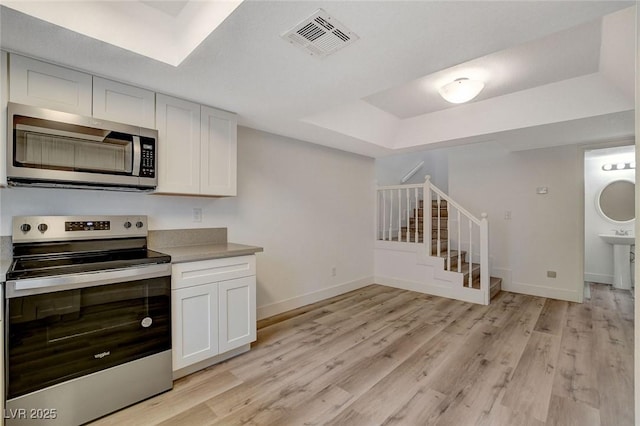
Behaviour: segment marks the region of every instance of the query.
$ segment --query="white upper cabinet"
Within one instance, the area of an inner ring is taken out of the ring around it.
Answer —
[[[92,75],[84,73],[13,54],[9,57],[10,75],[10,82],[9,93],[11,102],[33,105],[87,116],[92,116]]]
[[[163,95],[156,94],[156,123],[159,131],[158,154],[160,160],[158,188],[155,193],[193,195],[222,196],[235,196],[237,192],[236,188],[237,138],[237,120],[234,114]]]
[[[151,91],[97,77],[93,77],[93,116],[101,119],[134,125],[147,128],[155,128],[155,93]]]
[[[9,68],[8,87],[9,101],[83,115],[158,130],[158,185],[155,194],[166,194],[208,196],[237,196],[237,118],[235,114],[117,82],[17,55],[11,53],[8,57]],[[5,168],[0,166],[0,186],[4,185],[1,173]],[[1,107],[6,109],[5,98]],[[1,137],[6,138],[6,129]]]
[[[160,94],[156,95],[156,120],[158,131],[158,150],[159,166],[158,185],[156,193],[182,194],[200,194],[200,105]]]
[[[201,106],[201,169],[202,173],[201,184],[201,195],[235,196],[237,192],[236,183],[237,169],[237,115],[207,107]]]

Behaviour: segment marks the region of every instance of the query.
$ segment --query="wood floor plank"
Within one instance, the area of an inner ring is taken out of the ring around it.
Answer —
[[[387,303],[382,303],[376,308],[370,308],[363,311],[358,315],[325,325],[321,325],[309,335],[291,343],[272,350],[263,357],[257,358],[257,362],[249,362],[236,366],[230,370],[237,376],[245,380],[265,375],[282,367],[299,361],[308,363],[307,354],[316,349],[326,355],[331,355],[357,344],[382,329],[391,325],[396,320],[421,308],[421,300],[408,297],[398,297]],[[330,349],[322,349],[328,346]]]
[[[277,422],[281,425],[301,425],[310,426],[324,424],[326,419],[331,417],[334,413],[348,403],[353,400],[353,396],[349,393],[337,386],[332,385],[328,385],[314,396],[290,410]]]
[[[528,342],[543,305],[539,300],[528,298],[523,300],[518,309],[510,311],[510,319],[503,328],[485,325],[486,329],[478,328],[469,336],[485,339],[483,345],[476,350],[473,357],[458,362],[465,366],[463,374],[454,374],[441,370],[440,380],[436,376],[430,384],[447,396],[436,414],[429,419],[430,423],[445,425],[456,425],[462,423],[472,424],[491,411],[497,403],[496,401],[503,396],[503,392]],[[473,340],[469,339],[463,343],[463,348],[467,349]],[[444,379],[448,387],[437,388],[442,385]]]
[[[548,413],[549,403],[558,359],[560,344],[560,337],[534,331],[527,346],[502,399],[500,403],[518,412],[522,412],[542,421],[546,421]]]
[[[595,350],[594,363],[594,368],[597,373],[597,385],[599,390],[601,423],[622,426],[634,424],[633,399],[633,378],[634,370],[633,349],[634,345],[633,340],[629,340],[624,332],[619,315],[616,311],[604,308],[594,307],[592,311],[595,337],[595,346],[603,349]]]
[[[553,299],[547,299],[534,329],[535,331],[547,333],[559,336],[561,335],[567,308],[567,302]]]
[[[338,424],[346,422],[350,415],[349,411],[354,411],[366,414],[368,419],[380,425],[391,416],[408,404],[407,395],[411,396],[426,386],[435,371],[446,359],[449,354],[463,349],[462,345],[463,339],[459,336],[442,332],[426,342],[415,352],[402,363],[378,382],[351,404],[350,409],[334,419],[331,423]]]
[[[552,395],[550,405],[547,423],[548,426],[601,426],[599,410],[587,405],[571,400],[572,399]]]
[[[599,408],[600,401],[596,375],[591,373],[595,367],[594,350],[595,340],[593,328],[592,313],[591,307],[585,304],[572,303],[568,304],[566,319],[562,334],[561,346],[552,394],[559,397],[565,398],[588,405],[594,408]]]
[[[373,285],[363,289],[359,289],[343,294],[339,295],[311,304],[276,315],[262,319],[257,322],[257,328],[262,329],[284,321],[296,318],[301,319],[302,315],[312,311],[317,311],[323,308],[327,310],[335,311],[341,309],[341,306],[337,303],[348,300],[352,303],[356,303],[380,293],[387,293],[395,290],[389,287],[378,285]]]
[[[429,419],[435,409],[437,411],[446,396],[431,389],[425,388],[420,388],[410,400],[387,418],[382,424],[383,426],[399,425],[425,425],[429,424]]]
[[[198,380],[179,380],[175,382],[173,390],[157,396],[98,420],[93,424],[98,425],[137,426],[141,424],[156,425],[181,413],[189,416],[191,410],[198,406],[203,402],[240,384],[240,380],[227,371],[220,372],[222,373],[202,374],[197,375]]]
[[[201,403],[186,411],[183,411],[176,415],[158,424],[158,426],[181,426],[192,425],[205,426],[214,424],[216,417],[210,408],[205,404]]]
[[[259,336],[251,351],[176,381],[173,390],[98,420],[95,425],[242,425],[319,425],[378,426],[382,424],[457,426],[633,425],[633,300],[629,292],[614,290],[605,285],[591,285],[593,298],[581,305],[502,291],[487,307],[381,286],[371,286],[262,321]]]
[[[494,405],[489,413],[483,413],[478,419],[475,424],[475,426],[545,426],[546,422],[537,419],[528,414],[515,411],[498,403]]]
[[[291,377],[287,377],[287,385],[279,393],[269,392],[258,398],[253,395],[240,394],[242,398],[238,401],[238,396],[234,389],[207,402],[219,418],[219,424],[253,423],[258,424],[275,424],[293,407],[313,396],[326,386],[334,383],[354,369],[372,374],[362,367],[362,361],[368,357],[375,359],[380,364],[400,362],[394,355],[403,345],[419,344],[415,341],[424,335],[431,335],[435,332],[433,325],[423,322],[421,317],[425,312],[403,317],[393,326],[385,328],[328,360],[326,352],[313,351],[316,360],[326,359],[324,363],[318,365],[308,357],[298,365],[299,370],[295,371]],[[271,377],[268,381],[254,384],[261,387],[280,384]],[[414,330],[411,339],[402,339]],[[234,396],[230,405],[230,396]]]
[[[617,310],[614,294],[614,292],[611,285],[599,285],[591,284],[591,305],[594,307],[610,310]]]

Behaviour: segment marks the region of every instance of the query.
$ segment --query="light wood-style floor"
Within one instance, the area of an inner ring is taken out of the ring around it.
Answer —
[[[97,421],[96,425],[237,425],[469,425],[607,425],[616,426],[633,425],[633,300],[628,292],[613,290],[608,286],[592,285],[591,300],[580,304],[503,292],[487,307],[375,285],[259,322],[258,340],[250,352],[177,381],[173,390]]]

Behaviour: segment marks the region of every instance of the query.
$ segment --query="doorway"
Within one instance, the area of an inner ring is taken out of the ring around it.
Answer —
[[[634,289],[635,246],[633,241],[635,221],[635,145],[585,149],[584,156],[584,266],[585,298],[590,298],[589,283],[607,284],[617,289],[630,290]]]

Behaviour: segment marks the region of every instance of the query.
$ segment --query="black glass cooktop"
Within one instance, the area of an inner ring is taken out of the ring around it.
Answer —
[[[169,263],[171,259],[169,255],[147,249],[146,245],[139,241],[135,243],[121,241],[107,242],[81,241],[83,242],[44,244],[14,247],[14,260],[6,275],[7,280],[11,280],[54,276],[79,273],[96,272],[103,270],[118,269],[150,264]]]

